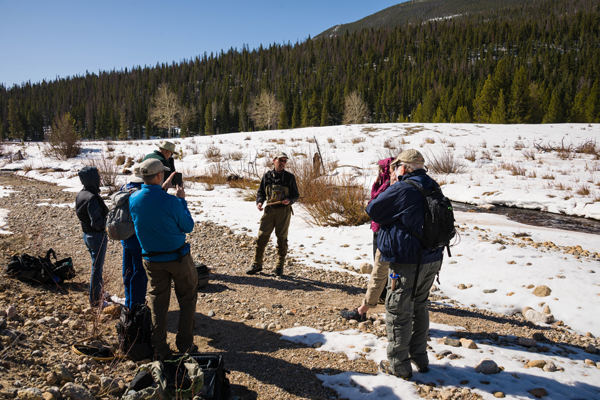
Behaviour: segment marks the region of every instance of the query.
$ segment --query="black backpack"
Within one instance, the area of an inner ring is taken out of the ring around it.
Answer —
[[[409,228],[410,232],[419,239],[422,247],[429,250],[434,250],[445,246],[450,256],[450,241],[456,236],[455,222],[452,205],[449,199],[443,195],[440,187],[436,183],[436,188],[432,191],[425,189],[418,183],[413,180],[407,179],[403,181],[418,189],[424,198],[424,217],[423,236],[418,235],[416,232]]]
[[[151,336],[153,331],[150,308],[144,304],[135,304],[131,310],[126,307],[122,308],[120,318],[116,325],[117,332],[121,351],[134,361],[139,361],[145,359],[151,359],[153,355],[153,350],[151,344]]]
[[[56,283],[60,284],[67,280],[74,278],[76,276],[71,257],[57,260],[56,254],[53,249],[49,249],[44,257],[36,257],[25,254],[18,256],[13,256],[4,271],[10,276],[23,282],[45,284],[49,284]],[[52,256],[56,261],[53,263],[50,258]]]
[[[411,179],[407,179],[403,181],[414,187],[421,193],[424,198],[424,215],[423,236],[418,235],[414,230],[408,228],[411,233],[420,240],[420,245],[412,294],[413,301],[416,296],[416,291],[423,249],[431,250],[435,250],[441,247],[446,247],[448,255],[451,258],[450,247],[450,242],[456,235],[455,222],[452,205],[449,199],[443,195],[440,187],[435,182],[435,189],[431,191],[424,188],[418,183]]]

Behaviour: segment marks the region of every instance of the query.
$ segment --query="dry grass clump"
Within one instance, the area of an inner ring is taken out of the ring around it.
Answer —
[[[125,164],[126,158],[126,156],[122,154],[120,155],[118,155],[115,159],[115,164],[119,166]]]
[[[459,160],[454,157],[454,152],[447,150],[443,150],[439,153],[435,154],[433,153],[429,154],[427,158],[428,162],[426,164],[429,170],[433,173],[437,174],[441,174],[462,173],[466,171],[466,166]]]
[[[387,149],[395,150],[398,146],[396,142],[394,140],[390,139],[386,139],[383,144],[383,147]]]
[[[424,143],[427,144],[435,144],[435,139],[430,137],[428,137],[424,139]]]
[[[600,159],[600,146],[597,145],[596,139],[588,139],[586,140],[585,140],[579,145],[575,148],[575,152],[578,153],[585,154],[594,155],[596,159]]]
[[[525,158],[534,161],[536,157],[536,152],[533,150],[526,150],[528,149],[524,150],[523,151],[522,153]]]
[[[482,154],[481,158],[485,160],[492,160],[492,155],[489,150],[485,150],[481,152],[483,153]]]
[[[243,159],[243,153],[240,151],[232,151],[226,154],[225,155],[225,159],[229,160],[238,161],[242,159]]]
[[[114,143],[110,141],[106,141],[106,151],[109,152],[113,152],[115,151],[115,147]]]
[[[555,179],[555,175],[554,175],[550,173],[542,175],[542,179],[552,180]]]
[[[205,150],[203,154],[207,160],[214,162],[217,162],[221,160],[221,150],[217,147],[213,145],[209,145]]]
[[[307,213],[306,222],[312,226],[355,226],[364,224],[370,220],[364,210],[367,198],[366,193],[361,185],[356,185],[348,179],[342,182],[338,181],[334,182],[332,177],[322,176],[310,160],[292,161],[289,166],[290,172],[295,174],[299,189],[302,197],[299,201],[300,205],[306,209]]]
[[[514,149],[517,150],[521,150],[526,147],[522,141],[516,141],[514,144]]]
[[[335,143],[335,139],[331,137],[329,137],[328,136],[327,141],[329,144],[333,144]]]
[[[360,143],[365,142],[366,138],[362,137],[353,137],[351,140],[351,141],[353,144],[357,144]]]
[[[554,188],[558,190],[568,191],[571,190],[571,187],[561,182],[555,182],[554,184]]]
[[[579,186],[575,192],[577,194],[581,196],[589,196],[591,192],[588,185],[585,183],[584,183],[580,186]]]
[[[465,153],[464,158],[472,162],[475,162],[476,158],[476,151],[473,149],[467,149]]]

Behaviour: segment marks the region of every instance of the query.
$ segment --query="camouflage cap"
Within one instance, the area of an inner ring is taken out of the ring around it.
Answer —
[[[424,164],[424,158],[422,154],[418,151],[414,149],[410,149],[402,152],[392,163],[392,165],[396,165],[401,163],[420,164]]]

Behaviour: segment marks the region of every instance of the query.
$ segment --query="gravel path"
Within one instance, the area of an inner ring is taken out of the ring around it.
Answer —
[[[228,228],[209,223],[198,224],[188,238],[194,259],[214,267],[209,286],[200,291],[197,309],[195,342],[202,352],[222,353],[227,369],[231,370],[232,398],[249,399],[337,399],[337,393],[324,387],[315,374],[324,372],[334,374],[346,371],[377,373],[377,367],[372,361],[361,358],[350,362],[345,355],[329,353],[281,340],[275,331],[296,326],[308,326],[328,331],[345,330],[351,326],[339,317],[339,309],[359,305],[366,286],[366,278],[348,273],[330,272],[304,266],[295,262],[295,254],[290,254],[284,278],[277,278],[269,269],[256,276],[244,275],[252,259],[254,237],[234,234]],[[125,360],[102,364],[74,354],[69,350],[72,343],[99,332],[102,339],[116,346],[117,341],[112,317],[87,309],[87,288],[90,258],[81,238],[81,229],[73,209],[64,205],[74,203],[75,195],[51,184],[9,176],[0,176],[0,185],[19,191],[0,199],[0,208],[10,210],[5,229],[14,234],[0,236],[0,257],[4,267],[12,255],[23,253],[42,256],[48,248],[54,248],[59,258],[71,256],[79,275],[71,282],[60,288],[33,287],[3,276],[0,285],[0,313],[11,305],[16,306],[16,316],[8,320],[8,328],[25,334],[27,339],[18,341],[3,335],[0,351],[0,394],[11,398],[26,387],[37,388],[46,394],[61,386],[60,381],[52,380],[53,369],[60,363],[72,373],[75,383],[83,385],[99,398],[111,398],[106,381],[95,380],[101,376],[122,379],[121,391],[133,377],[136,364]],[[432,322],[466,327],[455,336],[493,340],[501,346],[504,335],[531,337],[583,347],[598,340],[570,333],[558,327],[543,329],[524,320],[520,314],[508,317],[482,310],[434,304],[430,309]],[[111,240],[108,249],[104,276],[109,293],[123,295],[121,279],[121,245]],[[178,306],[173,294],[168,322],[168,341],[174,346]],[[424,398],[437,398],[441,393],[424,384],[417,383]],[[385,327],[363,324],[361,330],[385,336]],[[274,265],[275,253],[272,247],[266,252],[266,265]],[[474,394],[462,391],[460,399],[479,398]],[[39,322],[44,317],[55,318],[54,322]],[[434,292],[431,300],[442,299]]]

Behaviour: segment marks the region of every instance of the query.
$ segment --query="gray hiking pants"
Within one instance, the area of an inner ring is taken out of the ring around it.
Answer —
[[[442,260],[435,262],[421,265],[418,278],[416,296],[413,302],[411,298],[416,269],[416,264],[402,264],[390,263],[390,274],[395,273],[400,276],[396,281],[395,290],[391,290],[392,278],[389,279],[386,300],[386,325],[388,341],[387,354],[391,369],[396,373],[405,376],[412,372],[411,359],[421,368],[428,366],[428,357],[426,351],[429,326],[428,301],[429,291],[440,268]]]

